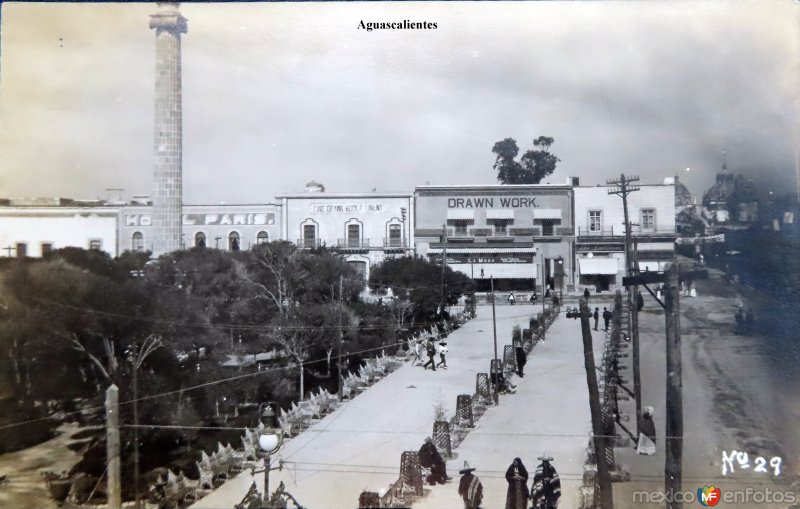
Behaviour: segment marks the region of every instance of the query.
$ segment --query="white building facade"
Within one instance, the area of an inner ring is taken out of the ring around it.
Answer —
[[[55,204],[48,206],[0,206],[0,257],[40,257],[55,249],[70,247],[101,250],[113,257],[119,254],[117,247],[117,225],[118,209],[114,207],[92,207],[61,205]]]
[[[623,204],[620,196],[608,192],[614,188],[605,186],[589,187],[576,186],[574,190],[575,202],[575,233],[576,281],[578,285],[600,290],[610,290],[620,286],[625,272],[625,233]],[[675,219],[675,185],[640,185],[638,191],[631,192],[628,196],[629,221],[633,224],[631,231],[633,244],[632,255],[638,262],[641,271],[661,271],[674,259],[676,234]]]
[[[268,242],[280,238],[280,206],[276,204],[222,204],[218,205],[184,205],[182,209],[181,248],[205,247],[236,251],[249,249],[256,244]],[[154,246],[153,206],[122,206],[119,216],[119,242],[118,251],[152,251]]]
[[[334,249],[343,255],[345,259],[363,278],[368,279],[372,267],[387,258],[411,253],[414,240],[412,227],[413,209],[412,195],[408,193],[329,193],[322,191],[282,195],[277,197],[281,206],[281,236],[304,250],[323,247]]]

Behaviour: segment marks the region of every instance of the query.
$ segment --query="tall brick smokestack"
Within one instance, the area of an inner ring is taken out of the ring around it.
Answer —
[[[182,99],[181,76],[181,34],[187,33],[187,20],[178,12],[178,2],[159,2],[157,14],[151,15],[150,28],[155,29],[156,37],[154,161],[153,229],[153,254],[158,255],[181,249],[182,199]]]

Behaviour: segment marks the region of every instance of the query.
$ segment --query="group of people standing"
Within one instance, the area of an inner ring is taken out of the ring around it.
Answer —
[[[528,509],[528,500],[533,501],[532,509],[555,509],[558,505],[561,494],[560,480],[558,474],[550,462],[554,459],[550,456],[545,454],[537,458],[542,462],[535,471],[532,485],[529,490],[528,485],[529,474],[520,458],[515,458],[507,470],[505,476],[508,484],[505,509]],[[483,496],[483,487],[478,477],[473,474],[476,469],[471,467],[465,460],[463,469],[458,472],[462,476],[459,483],[458,493],[462,498],[465,509],[479,509]]]
[[[532,500],[534,509],[556,509],[561,495],[560,479],[557,472],[550,462],[554,459],[550,456],[545,454],[537,458],[541,461],[535,472],[532,486],[529,491],[527,485],[528,473],[520,458],[515,458],[507,470],[505,476],[508,484],[505,509],[527,509],[527,500]]]

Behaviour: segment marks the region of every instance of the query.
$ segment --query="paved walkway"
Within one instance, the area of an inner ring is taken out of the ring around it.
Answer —
[[[357,506],[358,496],[364,490],[378,491],[386,488],[398,478],[401,452],[408,450],[418,450],[426,436],[431,436],[435,405],[441,401],[449,417],[454,414],[457,394],[474,392],[476,373],[487,372],[493,352],[491,307],[480,306],[477,317],[448,337],[448,369],[431,372],[408,363],[286,444],[279,454],[286,462],[284,471],[272,473],[269,479],[273,490],[281,480],[301,504],[312,509],[343,509]],[[482,429],[488,429],[487,422],[495,422],[490,428],[514,433],[520,430],[550,432],[560,429],[573,429],[584,435],[588,430],[588,404],[585,395],[568,402],[561,401],[565,393],[559,386],[562,379],[581,373],[579,337],[563,358],[558,353],[570,343],[555,337],[552,342],[537,348],[536,356],[542,357],[529,363],[531,375],[513,400],[504,399],[506,411],[511,411],[510,401],[531,402],[526,407],[518,407],[529,423],[513,422],[510,414],[486,415],[481,422]],[[244,472],[192,506],[197,509],[229,509],[243,497],[253,480],[248,471]],[[497,307],[497,330],[499,354],[505,344],[510,344],[511,330],[515,324],[525,325],[532,314],[542,309],[529,305]],[[520,441],[531,442],[531,453],[522,456],[534,458],[541,445],[534,437],[514,437],[497,443],[510,445]],[[533,373],[549,371],[552,378],[547,380],[553,390],[543,400],[534,399],[533,392],[544,392],[545,386],[537,385],[546,379]],[[563,451],[582,448],[586,439],[582,437]],[[565,445],[553,442],[552,450],[559,458]],[[582,409],[576,414],[556,409],[562,405]],[[556,423],[567,416],[577,424],[564,427]],[[499,437],[485,437],[488,452]],[[504,454],[502,463],[510,462],[515,453]],[[257,474],[257,484],[261,490],[263,477]],[[566,468],[578,473],[579,466]],[[585,382],[578,378],[578,384],[585,388]],[[548,427],[539,420],[552,422]],[[456,490],[452,483],[445,488]]]
[[[448,473],[454,477],[453,483],[430,488],[425,498],[414,505],[416,509],[450,508],[461,509],[464,505],[457,493],[458,471],[466,459],[484,485],[484,508],[504,507],[507,487],[505,472],[515,457],[520,457],[529,472],[529,488],[540,456],[545,450],[555,458],[553,464],[561,476],[563,496],[559,506],[567,508],[578,508],[585,452],[591,428],[588,395],[579,320],[565,319],[563,315],[553,323],[546,337],[546,341],[537,345],[527,361],[524,379],[514,378],[517,389],[515,394],[502,396],[498,407],[490,407],[456,451],[457,457],[448,463]],[[602,350],[602,339],[605,332],[593,332],[595,356],[600,357]]]

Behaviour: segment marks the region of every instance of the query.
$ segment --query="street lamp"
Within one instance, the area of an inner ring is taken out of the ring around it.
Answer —
[[[563,302],[563,294],[564,276],[565,276],[563,264],[564,262],[563,257],[559,256],[557,260],[557,268],[556,275],[559,280],[559,300]]]
[[[264,489],[262,498],[265,508],[270,506],[269,472],[273,470],[282,470],[284,460],[280,459],[277,467],[273,468],[271,464],[271,456],[275,454],[281,448],[283,440],[283,435],[281,430],[265,427],[261,433],[258,440],[260,455],[263,459],[264,468],[261,470],[252,469],[251,474],[264,473]],[[268,403],[262,403],[259,407],[259,415],[266,426],[266,421],[274,416],[274,412]]]

